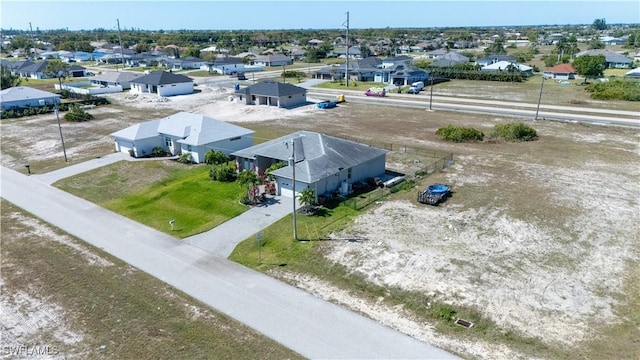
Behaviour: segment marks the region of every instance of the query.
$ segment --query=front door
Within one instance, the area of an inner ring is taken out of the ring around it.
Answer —
[[[166,146],[168,150],[171,155],[175,155],[174,147],[174,143],[172,139],[169,137],[167,137],[165,138],[166,142]]]

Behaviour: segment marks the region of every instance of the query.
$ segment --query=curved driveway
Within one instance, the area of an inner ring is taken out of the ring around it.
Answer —
[[[308,358],[343,359],[453,359],[453,355],[383,326],[372,320],[333,304],[319,299],[303,291],[181,241],[48,185],[34,177],[27,176],[2,166],[0,173],[1,197],[38,217],[150,274],[221,312],[230,316]]]

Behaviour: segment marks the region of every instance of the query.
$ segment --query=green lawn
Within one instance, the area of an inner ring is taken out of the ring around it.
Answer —
[[[134,220],[179,238],[183,238],[206,231],[246,211],[248,207],[239,203],[240,194],[244,191],[236,182],[228,183],[210,181],[208,176],[210,165],[186,165],[170,160],[135,162],[123,161],[62,180],[56,183],[56,187],[128,217]],[[173,232],[169,224],[171,218],[175,220]]]
[[[168,179],[161,181],[142,191],[106,202],[105,207],[146,225],[180,238],[191,236],[208,230],[240,214],[248,209],[237,201],[244,190],[236,182],[228,183],[210,181],[208,177],[209,166],[196,166]],[[172,231],[169,223],[171,219],[176,220]]]

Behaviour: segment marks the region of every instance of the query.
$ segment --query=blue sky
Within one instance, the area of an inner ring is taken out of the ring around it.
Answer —
[[[207,29],[215,30],[268,29],[314,29],[341,28],[349,11],[351,28],[439,27],[590,24],[597,18],[605,18],[608,24],[619,23],[640,24],[640,0],[608,1],[573,0],[565,1],[540,0],[536,1],[482,1],[432,0],[410,1],[334,1],[284,1],[280,0],[264,1],[216,1],[212,0],[190,1],[169,1],[165,0],[145,1],[90,0],[56,1],[0,0],[0,28],[28,30],[30,22],[34,30],[38,28],[42,30],[67,28],[73,30],[102,28],[115,29],[118,18],[122,29],[139,28],[144,30]]]

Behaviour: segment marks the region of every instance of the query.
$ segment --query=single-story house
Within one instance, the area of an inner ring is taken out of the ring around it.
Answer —
[[[576,57],[587,55],[591,56],[604,55],[607,68],[631,68],[633,60],[622,55],[612,51],[608,49],[592,49],[577,53]]]
[[[394,66],[377,70],[377,71],[374,77],[374,81],[399,85],[409,85],[414,82],[429,80],[430,74],[428,71],[414,66],[407,62],[394,65]]]
[[[184,57],[186,58],[174,59],[168,59],[166,64],[174,70],[189,69],[199,69],[207,64],[207,61],[196,57]]]
[[[568,80],[575,79],[576,71],[571,64],[559,64],[558,65],[551,67],[547,69],[543,72],[543,76],[547,79],[553,79]]]
[[[624,76],[626,76],[624,77],[640,80],[640,67],[628,71]]]
[[[433,66],[442,67],[451,67],[460,64],[466,64],[469,62],[469,58],[454,51],[445,54],[435,60],[432,64]]]
[[[68,76],[71,77],[85,77],[86,75],[86,68],[82,66],[78,65],[71,65],[69,66],[68,67]]]
[[[184,75],[161,71],[156,71],[137,78],[130,81],[132,93],[152,93],[161,96],[170,96],[188,94],[193,94],[194,80]]]
[[[104,87],[108,87],[121,86],[123,90],[132,88],[130,82],[145,75],[140,73],[121,71],[106,71],[101,74],[91,78],[91,84],[98,86]]]
[[[299,106],[307,104],[306,93],[306,89],[291,84],[272,81],[264,81],[252,85],[238,91],[241,101],[244,95],[246,105],[262,105],[275,106],[283,108]]]
[[[61,96],[60,95],[37,89],[23,86],[19,86],[15,87],[11,87],[0,91],[0,101],[1,109],[5,110],[44,106],[45,105],[50,105],[59,104]]]
[[[502,62],[505,61],[509,63],[513,63],[517,62],[517,61],[516,57],[508,55],[498,54],[492,54],[494,55],[490,55],[480,58],[476,60],[475,64],[482,66],[485,66],[493,64],[498,62]]]
[[[291,58],[285,55],[281,54],[274,54],[272,55],[265,55],[257,56],[253,59],[252,63],[255,65],[268,66],[282,66],[291,65],[293,62]]]
[[[26,62],[17,70],[17,74],[22,78],[35,79],[46,79],[51,77],[44,72],[48,64],[47,60],[39,62]]]
[[[503,61],[498,62],[484,66],[480,69],[483,71],[508,71],[509,67],[511,66],[515,67],[518,71],[522,73],[532,75],[532,67],[521,64],[518,64],[513,62]]]
[[[426,56],[430,59],[439,59],[443,58],[446,53],[447,55],[447,50],[445,49],[437,49],[432,51],[426,52]]]
[[[228,57],[216,57],[213,61],[209,61],[203,64],[200,68],[201,70],[205,70],[211,73],[225,74],[227,75],[235,73],[245,72],[245,66],[242,59],[238,57]]]
[[[153,120],[137,124],[111,134],[114,138],[116,151],[128,153],[135,157],[140,157],[152,154],[154,147],[160,147],[171,154],[176,155],[187,153],[191,153],[194,162],[199,163],[204,162],[206,153],[211,150],[220,151],[228,155],[235,151],[247,148],[253,145],[253,131],[248,129],[202,115],[185,112],[181,112],[162,119]]]
[[[274,163],[285,163],[289,165],[270,173],[275,177],[276,191],[278,195],[293,197],[293,170],[295,166],[295,191],[296,195],[306,188],[313,190],[316,195],[330,195],[338,191],[344,195],[349,193],[351,186],[355,183],[364,182],[368,179],[380,176],[385,174],[386,150],[319,133],[307,131],[300,131],[232,153],[236,158],[236,167],[240,170],[253,170],[261,174]]]

